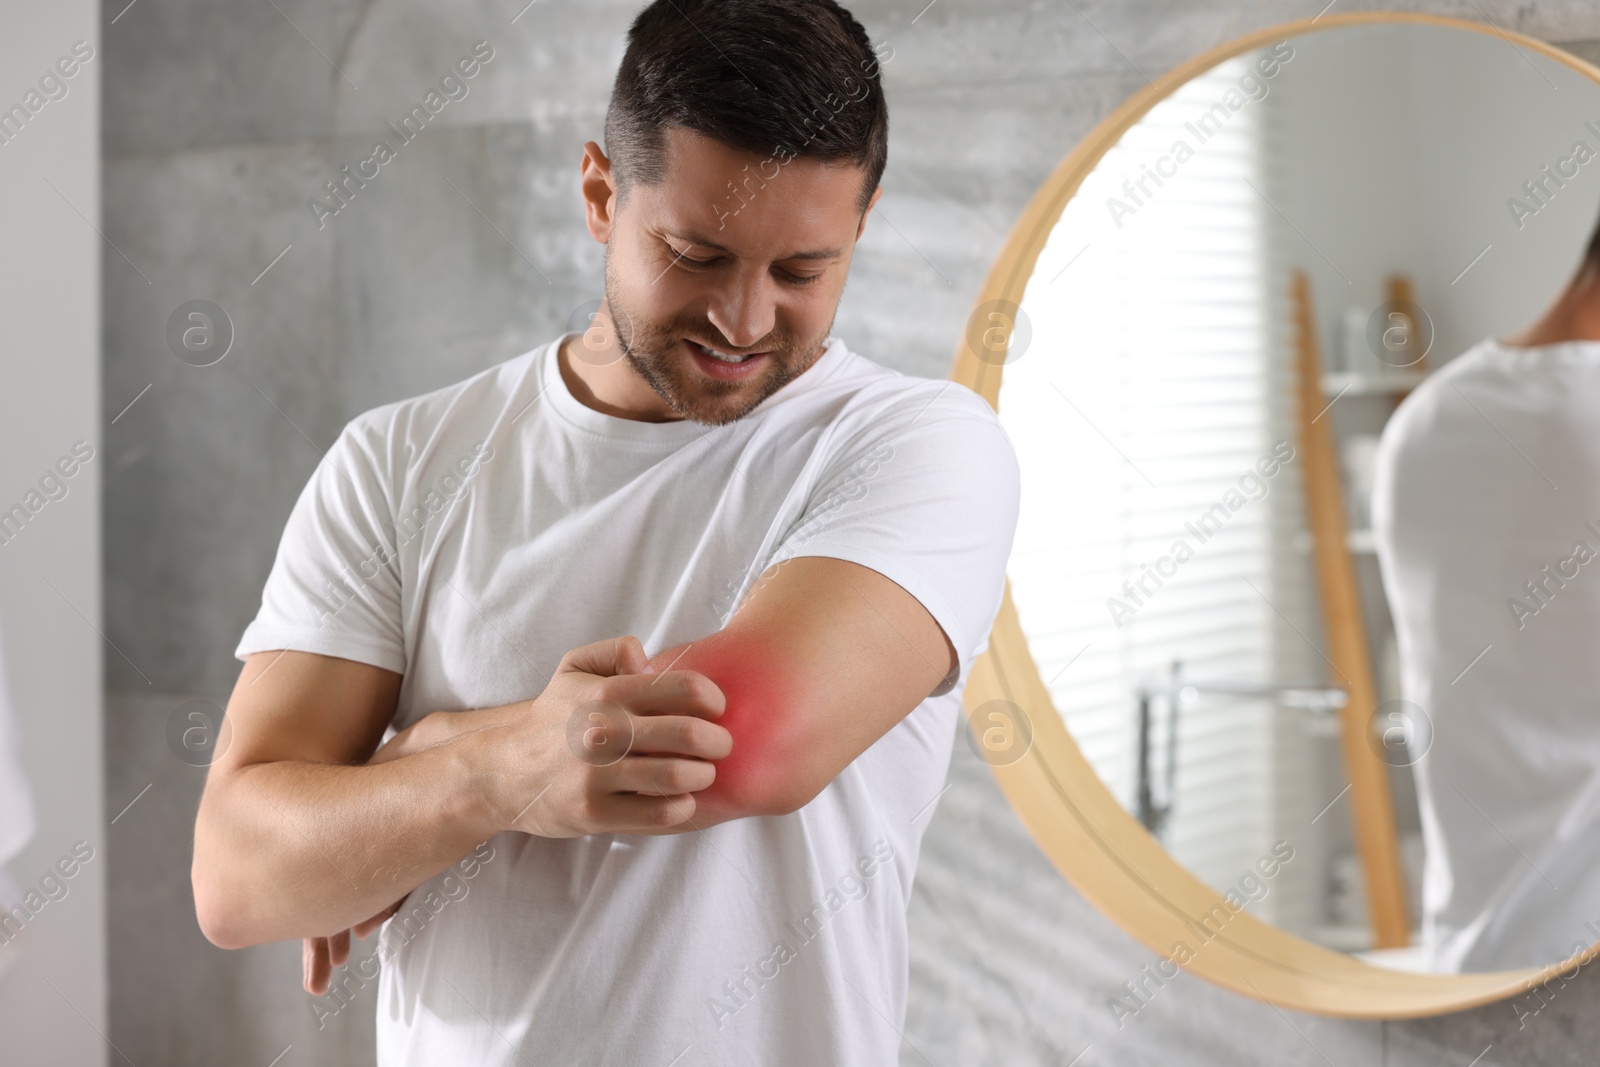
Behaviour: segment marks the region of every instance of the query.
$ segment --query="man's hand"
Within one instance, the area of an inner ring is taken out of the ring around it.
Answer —
[[[710,787],[716,776],[714,761],[730,755],[733,741],[727,730],[713,721],[723,715],[725,700],[720,688],[703,674],[684,670],[655,671],[637,638],[628,635],[583,646],[565,654],[546,690],[531,703],[441,716],[452,736],[442,744],[461,746],[487,813],[499,830],[514,830],[552,838],[644,831],[686,823],[695,813],[695,792]]]
[[[351,933],[363,940],[398,911],[406,898],[402,898],[382,912],[363,921],[352,928],[330,937],[305,938],[303,942],[303,989],[314,996],[327,994],[333,969],[344,965],[349,957]]]

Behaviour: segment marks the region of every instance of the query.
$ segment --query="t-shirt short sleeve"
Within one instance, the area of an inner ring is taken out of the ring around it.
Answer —
[[[399,562],[396,557],[392,497],[386,473],[383,433],[363,416],[347,425],[313,472],[289,515],[263,594],[259,613],[246,629],[234,653],[241,660],[253,652],[282,649],[310,652],[354,660],[404,674],[406,666]]]
[[[955,382],[940,382],[936,389],[920,390],[874,413],[868,428],[853,436],[827,466],[807,500],[806,509],[781,540],[766,565],[801,556],[825,556],[854,562],[882,573],[913,595],[937,621],[956,650],[958,667],[932,695],[948,692],[965,675],[972,660],[983,651],[1003,594],[1006,563],[1013,545],[1020,500],[1020,471],[1013,447],[993,411],[981,397]]]

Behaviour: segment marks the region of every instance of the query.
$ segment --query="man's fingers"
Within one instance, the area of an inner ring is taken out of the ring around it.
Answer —
[[[671,797],[708,788],[715,780],[716,773],[715,764],[702,760],[681,759],[632,756],[609,769],[609,792],[634,793],[663,797]]]
[[[330,968],[336,968],[342,966],[348,961],[350,945],[350,931],[347,929],[336,934],[328,939],[328,953]]]
[[[333,970],[348,963],[352,932],[363,939],[398,910],[407,898],[403,897],[383,911],[358,924],[351,930],[346,930],[329,937],[303,938],[303,989],[314,996],[324,995],[329,987]]]
[[[704,674],[690,670],[673,670],[654,675],[624,675],[609,679],[602,685],[606,700],[621,704],[636,714],[661,714],[694,715],[706,718],[720,718],[726,707],[726,698],[719,686]]]
[[[669,754],[707,760],[723,759],[731,753],[733,745],[732,735],[727,729],[715,723],[683,715],[639,715],[632,719],[633,734],[630,754]]]
[[[568,651],[562,659],[558,671],[576,671],[609,677],[615,675],[642,672],[648,664],[648,659],[638,638],[629,635],[596,642]]]
[[[316,996],[323,996],[328,989],[332,967],[329,961],[327,937],[303,938],[303,987],[307,993]]]
[[[636,795],[613,793],[597,800],[600,828],[591,832],[620,833],[639,832],[692,822],[696,800],[691,792],[673,796]]]

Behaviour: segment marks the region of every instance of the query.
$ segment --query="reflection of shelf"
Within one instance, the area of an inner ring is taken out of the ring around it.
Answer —
[[[1304,453],[1301,469],[1313,563],[1327,649],[1323,656],[1343,683],[1349,698],[1340,715],[1346,724],[1339,741],[1350,796],[1348,802],[1354,860],[1359,867],[1369,947],[1402,947],[1408,940],[1405,886],[1402,873],[1389,769],[1366,738],[1378,701],[1362,594],[1362,584],[1346,528],[1348,491],[1342,481],[1340,458],[1344,451],[1335,428],[1338,418],[1321,419],[1340,396],[1358,390],[1390,399],[1421,382],[1420,365],[1408,373],[1385,364],[1369,365],[1370,374],[1325,374],[1321,363],[1307,277],[1303,270],[1294,270],[1291,291],[1299,430]],[[1387,282],[1391,300],[1409,299],[1409,281],[1392,275]]]
[[[1383,968],[1411,973],[1434,973],[1430,961],[1430,954],[1419,944],[1419,932],[1413,932],[1412,942],[1408,947],[1362,951],[1357,951],[1354,955],[1365,962]]]
[[[1408,963],[1406,958],[1415,954],[1420,943],[1421,931],[1414,928],[1410,934],[1410,945],[1404,948],[1381,950],[1371,950],[1372,931],[1367,925],[1335,923],[1318,926],[1312,932],[1309,939],[1318,944],[1334,950],[1357,954],[1373,963],[1397,969],[1423,969],[1415,963]]]
[[[1331,397],[1339,395],[1382,395],[1408,392],[1419,384],[1425,376],[1423,372],[1399,370],[1374,374],[1350,373],[1328,373],[1321,376],[1323,391]]]
[[[1346,529],[1346,547],[1352,554],[1375,555],[1375,536],[1372,529]],[[1313,546],[1310,531],[1300,530],[1295,535],[1295,544],[1298,551],[1309,552]]]
[[[1306,716],[1301,721],[1302,728],[1306,736],[1319,739],[1339,739],[1342,735],[1342,720],[1335,716],[1318,717]]]
[[[1311,936],[1311,940],[1328,948],[1345,952],[1361,952],[1371,949],[1372,932],[1369,926],[1353,924],[1328,924],[1316,928]]]

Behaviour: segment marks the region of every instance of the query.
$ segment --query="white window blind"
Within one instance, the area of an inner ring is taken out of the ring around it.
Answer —
[[[1138,736],[1132,692],[1141,680],[1158,677],[1178,658],[1189,677],[1267,680],[1305,677],[1304,652],[1287,645],[1277,601],[1288,603],[1287,618],[1304,618],[1305,557],[1291,546],[1301,521],[1297,462],[1265,481],[1265,494],[1203,527],[1196,523],[1284,440],[1294,444],[1281,342],[1281,300],[1269,280],[1267,205],[1261,200],[1260,101],[1247,101],[1238,111],[1217,108],[1255,56],[1224,61],[1159,104],[1109,151],[1062,213],[1026,289],[1022,309],[1032,329],[1031,345],[1004,368],[999,413],[1019,452],[1024,485],[1019,533],[1008,570],[1020,619],[1055,704],[1085,754],[1124,805],[1133,809]],[[1283,777],[1279,713],[1268,699],[1210,698],[1185,708],[1180,718],[1177,798],[1165,841],[1178,858],[1214,887],[1232,885],[1272,845]],[[1183,541],[1194,556],[1169,565],[1174,573],[1131,597],[1122,583],[1136,581]],[[1161,185],[1148,178],[1136,202],[1122,183],[1143,177],[1165,155]],[[1114,222],[1110,197],[1134,208]],[[1109,597],[1129,608],[1118,627]],[[1180,160],[1171,151],[1180,140],[1194,151]]]

